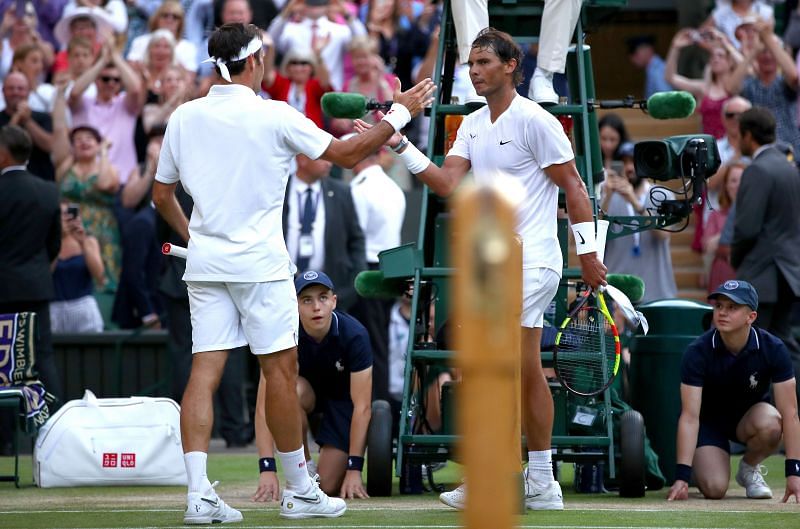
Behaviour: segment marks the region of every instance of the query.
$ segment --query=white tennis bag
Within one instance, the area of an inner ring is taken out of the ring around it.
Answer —
[[[34,479],[39,487],[138,485],[187,485],[180,434],[180,407],[173,399],[142,397],[97,399],[91,391],[86,390],[84,398],[68,402],[40,428],[34,451]]]

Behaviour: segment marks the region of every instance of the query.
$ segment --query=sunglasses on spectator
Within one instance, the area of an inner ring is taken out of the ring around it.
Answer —
[[[724,115],[726,119],[732,119],[736,118],[742,114],[738,112],[725,112]]]
[[[295,60],[293,60],[288,62],[289,65],[311,65],[311,63],[307,61]]]
[[[174,20],[180,20],[182,19],[182,15],[175,13],[170,13],[164,12],[166,13],[161,13],[160,17],[163,18],[170,18]]]
[[[120,77],[108,76],[100,76],[99,78],[102,82],[109,83],[113,82],[118,83],[122,82]]]

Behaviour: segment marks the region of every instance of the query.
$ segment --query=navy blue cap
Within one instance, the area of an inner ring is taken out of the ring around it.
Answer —
[[[633,158],[634,154],[635,144],[632,142],[623,142],[618,148],[618,153],[619,157],[628,157]]]
[[[740,280],[728,280],[721,285],[713,292],[708,297],[709,300],[714,299],[719,296],[725,296],[735,303],[749,306],[753,311],[757,310],[758,304],[758,295],[754,287],[748,282]]]
[[[324,272],[310,270],[298,275],[295,279],[295,284],[296,294],[298,295],[306,288],[312,285],[317,284],[322,285],[333,291],[335,289],[332,281]]]

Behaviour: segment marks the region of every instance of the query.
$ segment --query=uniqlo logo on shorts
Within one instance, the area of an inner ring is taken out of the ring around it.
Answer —
[[[117,453],[103,453],[102,465],[104,468],[111,467],[117,467],[118,455]]]
[[[120,466],[124,468],[134,468],[136,465],[136,453],[123,453],[119,455],[121,455]]]

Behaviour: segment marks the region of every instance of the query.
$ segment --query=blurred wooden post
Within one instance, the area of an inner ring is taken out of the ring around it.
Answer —
[[[522,249],[515,232],[516,218],[514,207],[496,192],[488,188],[466,188],[454,197],[454,219],[452,237],[453,259],[456,270],[452,291],[456,364],[462,371],[463,379],[459,393],[459,431],[462,436],[460,450],[464,463],[467,488],[465,527],[476,529],[509,529],[514,526],[521,500],[521,473],[520,340]]]

